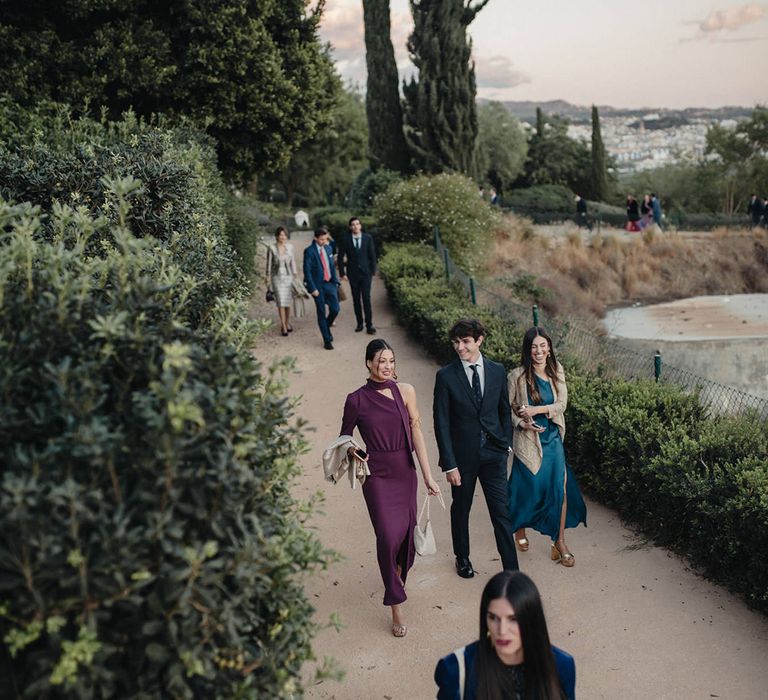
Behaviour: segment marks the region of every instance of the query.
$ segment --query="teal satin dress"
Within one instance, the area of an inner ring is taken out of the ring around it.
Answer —
[[[510,513],[515,530],[528,526],[554,540],[558,538],[563,499],[563,478],[567,473],[566,490],[567,507],[565,527],[572,528],[583,522],[586,527],[586,507],[572,471],[566,462],[563,444],[558,428],[546,415],[540,414],[533,420],[545,430],[539,434],[543,455],[541,467],[534,475],[518,458],[514,456],[508,487]],[[550,383],[536,376],[536,381],[542,402],[535,404],[528,395],[529,405],[547,405],[554,403],[554,395]]]

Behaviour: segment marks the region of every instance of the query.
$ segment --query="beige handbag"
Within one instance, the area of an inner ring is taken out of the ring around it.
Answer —
[[[434,535],[431,524],[429,508],[429,504],[430,496],[427,494],[418,517],[416,527],[414,531],[414,542],[416,553],[422,556],[435,554],[437,550]],[[441,493],[436,494],[444,510],[445,504]],[[426,509],[426,521],[424,527],[421,527],[421,522]]]
[[[347,300],[347,296],[346,291],[345,291],[343,282],[337,287],[339,301],[345,301]]]

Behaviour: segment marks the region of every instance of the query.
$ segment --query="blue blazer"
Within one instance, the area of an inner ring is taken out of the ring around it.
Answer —
[[[313,242],[304,250],[303,265],[303,270],[306,289],[311,293],[318,289],[322,294],[323,288],[323,267],[317,245]],[[333,258],[330,250],[326,247],[326,255],[328,259],[331,277],[330,282],[338,286],[340,282],[336,274]]]
[[[485,389],[480,407],[476,405],[463,365],[458,359],[437,371],[433,400],[433,414],[435,435],[439,453],[439,465],[443,471],[477,463],[481,446],[481,433],[485,433],[488,442],[504,453],[512,444],[512,421],[506,370],[502,365],[489,359],[484,354],[483,359],[485,370]]]
[[[452,653],[439,660],[433,677],[438,686],[437,700],[459,700],[460,696],[459,687],[459,670],[456,655]],[[572,656],[552,645],[552,651],[554,656],[559,677],[568,700],[575,700],[575,663]],[[476,700],[476,693],[477,679],[475,669],[475,663],[478,641],[466,646],[464,651],[465,665],[465,685],[464,700]]]

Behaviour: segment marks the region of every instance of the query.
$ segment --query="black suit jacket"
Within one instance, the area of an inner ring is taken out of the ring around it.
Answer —
[[[461,361],[457,360],[438,371],[434,388],[433,409],[434,426],[439,452],[439,465],[443,471],[478,462],[480,449],[483,443],[506,452],[512,444],[512,424],[506,371],[502,365],[483,357],[485,376],[483,400],[479,408],[476,403]]]
[[[362,232],[360,252],[355,247],[352,236],[348,235],[342,240],[339,247],[338,262],[340,275],[348,277],[352,280],[357,280],[362,276],[373,275],[376,271],[377,264],[375,247],[372,237],[368,234]]]

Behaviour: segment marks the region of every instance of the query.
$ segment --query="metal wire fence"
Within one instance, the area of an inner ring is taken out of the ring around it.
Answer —
[[[650,379],[675,385],[688,392],[697,392],[702,403],[714,413],[725,415],[742,415],[753,413],[768,421],[768,400],[729,386],[718,383],[663,361],[660,354],[641,353],[605,336],[582,327],[570,320],[554,317],[544,318],[537,306],[528,306],[513,301],[479,285],[454,263],[447,248],[442,243],[438,228],[435,226],[435,249],[443,261],[447,281],[460,282],[473,303],[490,308],[504,319],[522,328],[538,325],[545,326],[561,353],[574,358],[598,375],[633,380]]]

